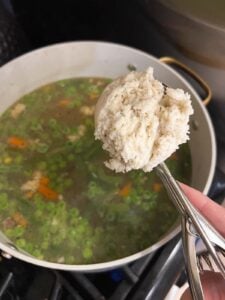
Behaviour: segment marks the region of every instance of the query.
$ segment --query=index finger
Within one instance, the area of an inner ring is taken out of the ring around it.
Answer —
[[[225,208],[211,200],[211,199],[204,195],[200,192],[195,189],[188,186],[182,183],[180,183],[180,185],[185,194],[190,201],[199,211],[205,218],[207,218],[210,223],[225,237]]]

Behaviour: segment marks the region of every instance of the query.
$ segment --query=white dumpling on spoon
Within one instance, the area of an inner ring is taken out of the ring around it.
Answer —
[[[110,158],[105,164],[111,169],[117,172],[127,172],[134,169],[141,169],[148,172],[172,155],[171,154],[177,150],[180,144],[185,143],[189,138],[189,118],[193,111],[191,103],[190,95],[181,89],[175,89],[165,86],[153,77],[153,69],[150,67],[145,71],[140,72],[136,71],[131,72],[127,75],[118,78],[108,85],[98,100],[95,111],[95,138],[101,140],[103,144],[103,148],[109,152]]]

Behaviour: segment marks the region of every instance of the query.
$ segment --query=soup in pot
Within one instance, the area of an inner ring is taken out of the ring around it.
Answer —
[[[86,264],[110,261],[131,255],[148,247],[155,243],[165,234],[177,220],[178,215],[176,210],[168,198],[165,190],[154,172],[132,171],[125,174],[117,174],[103,166],[108,154],[102,150],[101,142],[94,140],[94,109],[96,101],[110,80],[105,78],[73,78],[59,81],[43,86],[19,99],[15,104],[5,111],[0,118],[0,218],[1,230],[17,247],[39,259],[53,262],[69,264]],[[185,144],[166,162],[174,176],[181,181],[189,183],[191,175],[191,161],[189,147]]]

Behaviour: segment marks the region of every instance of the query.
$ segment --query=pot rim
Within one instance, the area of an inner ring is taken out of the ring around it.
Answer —
[[[28,263],[52,269],[56,269],[69,271],[92,272],[110,269],[118,267],[127,264],[144,256],[156,250],[162,246],[167,242],[177,235],[180,230],[180,226],[176,223],[172,226],[176,226],[173,230],[165,235],[156,243],[147,248],[129,256],[118,259],[112,261],[93,264],[80,265],[56,263],[38,259],[26,253],[16,249],[13,245],[6,241],[5,244],[0,241],[0,248],[6,253],[14,257],[22,260]],[[34,55],[35,53],[45,51],[50,48],[54,49],[55,48],[68,46],[76,44],[98,45],[99,46],[103,45],[108,47],[121,48],[127,49],[127,51],[131,51],[151,59],[162,65],[182,81],[185,86],[192,92],[196,100],[200,103],[209,127],[209,131],[212,141],[212,160],[209,171],[208,177],[202,192],[206,194],[208,192],[213,179],[216,163],[216,143],[214,130],[211,122],[210,118],[206,109],[202,103],[200,97],[188,82],[187,80],[182,77],[182,76],[169,66],[159,61],[159,59],[141,50],[131,47],[119,44],[106,42],[96,41],[77,41],[71,42],[59,43],[39,48],[39,49],[29,52],[18,57],[9,62],[0,68],[1,73],[7,66],[24,57]]]

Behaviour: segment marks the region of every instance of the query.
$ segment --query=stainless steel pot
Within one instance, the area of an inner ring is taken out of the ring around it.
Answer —
[[[211,106],[211,112],[214,117],[213,119],[218,141],[218,157],[220,169],[225,173],[225,128],[224,124],[225,114],[225,108],[224,104],[225,94],[224,90],[225,72],[225,2],[222,0],[215,0],[214,2],[206,0],[191,0],[187,1],[171,0],[136,0],[142,4],[144,10],[149,16],[156,23],[160,33],[166,38],[167,46],[172,54],[174,56],[195,70],[209,83],[212,90],[214,100]],[[160,47],[156,40],[156,47]],[[167,48],[167,55],[169,50]]]
[[[62,79],[81,76],[115,77],[127,73],[130,66],[134,66],[139,70],[143,70],[150,66],[154,67],[155,77],[169,86],[181,88],[187,91],[191,94],[194,110],[194,114],[191,120],[191,130],[190,147],[191,151],[193,172],[191,185],[204,193],[208,192],[214,173],[216,157],[216,146],[214,133],[211,121],[202,101],[187,81],[169,66],[167,66],[164,62],[175,64],[182,68],[185,68],[176,61],[169,58],[165,58],[161,61],[150,55],[135,49],[119,45],[99,42],[71,42],[50,46],[31,52],[16,59],[3,66],[0,70],[0,113],[3,112],[19,98],[23,95],[47,83]],[[113,268],[130,262],[139,258],[155,250],[167,242],[179,232],[180,228],[178,221],[158,242],[146,249],[131,256],[110,262],[86,265],[71,265],[55,263],[39,260],[18,249],[16,249],[4,235],[0,232],[0,247],[5,254],[15,257],[30,263],[50,268],[79,271],[93,271]],[[197,76],[196,78],[208,92],[207,87]]]
[[[140,0],[151,17],[161,28],[164,33],[177,47],[184,55],[196,64],[197,69],[200,74],[207,79],[213,89],[213,93],[217,99],[224,97],[224,91],[222,82],[218,82],[218,78],[224,77],[225,69],[225,65],[224,61],[225,55],[225,4],[223,0],[215,0],[212,6],[212,1],[200,0],[196,1],[192,0],[188,1],[171,0],[167,1],[163,0],[155,0],[151,1],[147,0]],[[213,76],[210,75],[213,71]],[[215,74],[218,77],[215,79]],[[215,73],[216,69],[218,73]]]

